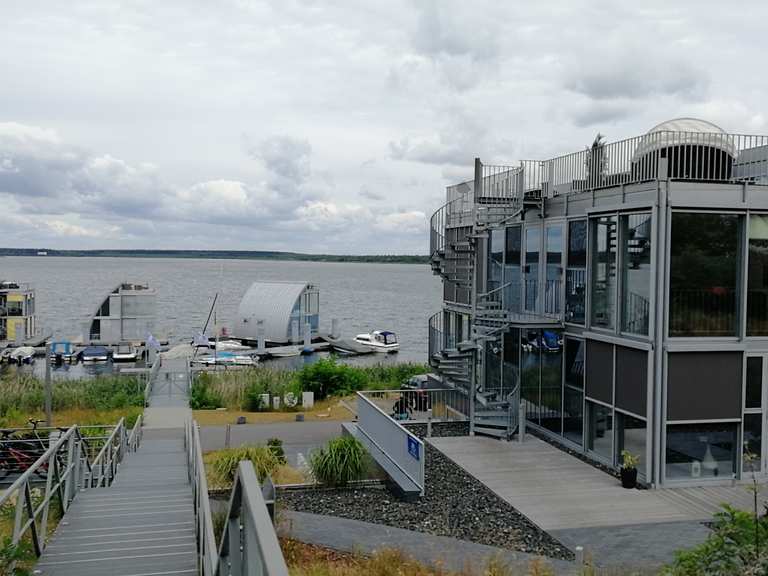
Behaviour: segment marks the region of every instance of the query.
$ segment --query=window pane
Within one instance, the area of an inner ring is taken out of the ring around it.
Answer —
[[[501,390],[501,348],[499,344],[494,342],[486,342],[485,367],[485,392]]]
[[[592,324],[599,327],[608,328],[614,328],[616,280],[616,234],[617,228],[615,215],[595,220],[592,254]]]
[[[566,338],[565,343],[565,385],[578,389],[583,390],[584,370],[584,341]]]
[[[761,446],[762,424],[763,415],[760,413],[756,414],[744,414],[744,436],[743,440],[744,448],[743,476],[745,477],[753,472],[760,472],[761,468]]]
[[[546,276],[544,310],[548,314],[558,314],[561,310],[561,304],[560,300],[562,276],[563,250],[562,226],[550,226],[546,228]]]
[[[528,311],[536,311],[538,296],[538,285],[540,228],[527,228],[525,232],[526,249],[525,276],[525,309]]]
[[[751,215],[749,222],[748,287],[747,310],[747,334],[753,336],[768,336],[768,215]]]
[[[588,449],[601,456],[609,462],[613,462],[612,456],[613,456],[612,444],[613,436],[613,417],[611,409],[602,405],[587,401],[588,419]]]
[[[562,333],[550,330],[543,330],[541,334],[541,345],[542,349],[541,362],[541,395],[540,422],[542,426],[555,433],[562,434],[561,425],[562,403]]]
[[[649,319],[649,307],[651,284],[651,253],[652,249],[651,234],[652,214],[633,214],[622,217],[622,251],[623,255],[622,268],[623,289],[622,308],[622,330],[630,333],[648,335]]]
[[[667,429],[666,464],[666,477],[672,479],[723,478],[732,478],[736,469],[737,424],[733,423],[669,425]]]
[[[503,268],[503,262],[505,247],[505,234],[503,229],[493,229],[491,233],[489,241],[489,253],[487,277],[488,284],[487,289],[490,291],[500,287],[501,283]]]
[[[646,421],[616,411],[617,425],[617,435],[616,462],[621,464],[622,460],[621,453],[623,450],[627,450],[634,456],[640,458],[637,467],[639,474],[645,475],[646,468],[645,464],[646,454]]]
[[[564,391],[564,436],[577,444],[582,445],[583,414],[583,392],[579,390],[566,385]]]
[[[568,322],[583,325],[585,320],[585,295],[586,273],[586,269],[568,269],[566,272],[566,304],[565,321]]]
[[[539,414],[540,392],[539,388],[540,380],[540,357],[539,334],[539,330],[528,330],[522,339],[521,346],[521,368],[522,372],[521,395],[525,404],[526,419],[539,424]]]
[[[511,328],[504,333],[503,362],[503,391],[504,397],[513,391],[514,387],[518,385],[520,374],[520,330],[516,328]]]
[[[522,245],[522,234],[520,226],[506,228],[506,244],[504,274],[503,283],[508,286],[504,289],[504,304],[507,309],[516,312],[521,312],[522,284],[521,257]]]
[[[760,408],[762,403],[762,389],[763,361],[761,357],[747,357],[746,387],[745,402],[745,408]]]
[[[568,249],[568,267],[585,268],[587,256],[587,220],[578,220],[569,222]]]
[[[737,295],[739,259],[740,220],[738,215],[690,213],[674,213],[672,217],[670,285],[670,336],[736,336],[738,300]]]

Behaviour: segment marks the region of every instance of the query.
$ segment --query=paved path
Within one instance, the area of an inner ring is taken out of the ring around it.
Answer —
[[[307,461],[311,451],[326,444],[330,440],[341,435],[342,429],[342,423],[337,421],[317,422],[296,422],[243,425],[231,425],[230,446],[235,447],[245,444],[264,444],[270,438],[276,437],[282,440],[286,458],[291,465],[302,465],[302,460]],[[207,426],[200,429],[201,444],[204,451],[220,449],[225,447],[226,426]]]
[[[186,422],[191,419],[192,415],[189,405],[189,394],[190,388],[188,364],[187,359],[163,359],[160,369],[152,385],[151,394],[149,404],[144,413],[144,423],[146,428],[168,428],[173,429],[184,428]]]
[[[281,512],[279,532],[284,536],[291,537],[300,541],[342,551],[367,554],[386,548],[396,549],[424,564],[437,566],[456,571],[468,569],[481,573],[481,569],[492,559],[499,559],[516,573],[527,574],[532,561],[541,558],[531,554],[521,553],[447,537],[431,535],[367,522],[286,510]],[[579,575],[574,563],[560,560],[544,559],[545,563],[552,567],[558,575]]]
[[[723,501],[742,507],[750,507],[749,495],[744,486],[651,490],[624,490],[616,479],[533,436],[528,436],[523,444],[478,437],[432,438],[431,443],[538,525],[570,547],[581,545],[590,550],[599,563],[618,564],[651,556],[658,565],[672,560],[676,549],[693,546],[705,539],[708,533],[701,523],[709,519]]]

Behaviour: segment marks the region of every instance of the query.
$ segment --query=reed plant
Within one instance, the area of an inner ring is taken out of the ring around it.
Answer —
[[[325,448],[320,448],[312,452],[310,456],[310,468],[314,477],[318,482],[331,486],[346,486],[350,481],[358,480],[363,478],[369,466],[369,456],[364,446],[355,438],[351,436],[341,436],[328,442]]]
[[[268,446],[258,445],[253,446],[245,445],[237,448],[226,449],[218,451],[212,454],[209,460],[209,478],[211,486],[219,488],[232,486],[238,467],[241,461],[250,461],[253,465],[260,482],[262,482],[281,465],[280,459]]]

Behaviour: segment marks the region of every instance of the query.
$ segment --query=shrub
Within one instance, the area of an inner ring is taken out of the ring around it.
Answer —
[[[0,543],[0,576],[25,576],[31,573],[17,564],[30,561],[34,558],[30,544],[22,542],[16,545],[12,544],[12,538],[6,537]]]
[[[768,516],[757,517],[752,513],[743,511],[724,505],[723,510],[715,515],[712,533],[705,542],[692,549],[678,552],[673,564],[665,568],[664,574],[668,576],[697,576],[703,574],[716,574],[722,576],[740,576],[764,574],[768,572]],[[756,535],[762,548],[757,550]]]
[[[269,438],[267,441],[267,446],[273,453],[277,458],[281,465],[288,463],[285,457],[285,453],[283,447],[283,442],[278,438]]]
[[[236,475],[238,466],[241,461],[249,461],[253,463],[259,481],[263,482],[281,463],[279,459],[268,446],[242,446],[237,448],[222,450],[217,452],[211,463],[213,476],[212,483],[218,486],[227,486],[232,484]]]
[[[215,409],[223,406],[223,401],[219,393],[212,389],[211,382],[211,377],[205,373],[201,373],[195,380],[192,386],[190,396],[190,407],[197,410],[202,409]]]
[[[298,380],[303,390],[312,391],[316,400],[321,400],[331,395],[343,395],[364,389],[368,381],[362,371],[337,362],[333,356],[303,367],[298,373]]]
[[[354,480],[361,479],[366,471],[368,463],[366,450],[362,444],[355,438],[351,436],[341,436],[330,441],[325,448],[316,449],[310,456],[310,468],[315,479],[319,482],[332,486],[343,486]]]

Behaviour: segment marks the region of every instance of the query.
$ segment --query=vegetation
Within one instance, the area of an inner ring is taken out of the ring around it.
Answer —
[[[278,460],[280,464],[287,464],[283,447],[283,442],[278,438],[269,438],[267,441],[267,446],[272,452]]]
[[[73,411],[90,420],[98,413],[124,414],[134,420],[144,406],[143,385],[141,381],[131,376],[109,376],[53,381],[52,406],[54,413]],[[30,375],[14,373],[8,373],[0,377],[0,427],[24,424],[31,417],[36,417],[43,413],[45,390],[43,381]],[[98,423],[106,423],[102,418]],[[79,420],[80,425],[86,423]]]
[[[262,394],[284,398],[289,392],[300,399],[302,391],[313,391],[317,402],[331,396],[342,396],[364,389],[391,389],[401,387],[411,376],[428,372],[428,366],[419,364],[400,364],[383,366],[359,367],[344,364],[331,357],[305,366],[297,371],[258,366],[244,370],[209,373],[204,372],[197,375],[191,391],[191,407],[198,410],[223,408],[253,412],[271,410],[262,404]],[[280,411],[297,411],[299,407],[287,407],[282,402]]]
[[[14,546],[10,537],[5,537],[0,542],[0,576],[25,576],[31,573],[24,566],[30,563],[33,557],[31,547],[26,543],[20,543]]]
[[[262,482],[270,475],[276,484],[284,484],[301,483],[305,481],[303,474],[287,465],[284,458],[276,454],[272,446],[254,445],[245,445],[240,447],[214,451],[204,454],[204,462],[210,489],[230,489],[233,483],[239,463],[245,459],[252,462],[260,482]]]
[[[629,470],[636,469],[640,461],[639,456],[633,454],[629,451],[625,449],[621,451],[622,463],[622,468]]]
[[[310,454],[310,467],[313,475],[318,482],[332,486],[345,486],[351,481],[363,478],[369,466],[369,457],[363,445],[355,438],[351,436],[341,436],[330,441],[325,448],[318,449]]]
[[[757,516],[753,513],[735,509],[725,504],[723,510],[715,515],[712,533],[704,543],[692,549],[678,552],[674,563],[662,573],[668,576],[697,576],[703,574],[709,574],[721,576],[754,576],[768,574],[768,516]]]

